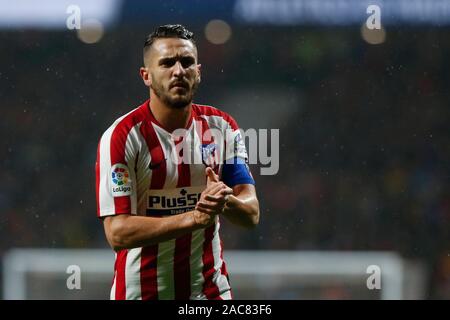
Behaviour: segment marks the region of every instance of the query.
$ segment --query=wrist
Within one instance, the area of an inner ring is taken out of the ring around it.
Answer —
[[[191,220],[190,225],[193,230],[196,230],[205,228],[207,225],[204,220],[205,219],[201,219],[201,217],[202,213],[196,209],[193,210],[188,212]]]
[[[188,212],[187,211],[187,215],[189,220],[189,226],[190,228],[195,230],[200,229],[200,224],[197,220],[195,216],[195,211],[196,211],[195,209]]]

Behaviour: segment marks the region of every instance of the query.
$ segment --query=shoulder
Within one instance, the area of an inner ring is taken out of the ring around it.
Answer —
[[[217,125],[221,127],[224,125],[228,126],[235,130],[239,128],[237,123],[233,117],[229,114],[219,109],[212,106],[207,105],[193,104],[193,108],[197,116],[201,117],[206,119],[209,123]]]

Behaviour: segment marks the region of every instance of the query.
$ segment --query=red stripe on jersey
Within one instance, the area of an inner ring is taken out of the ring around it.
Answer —
[[[97,160],[95,164],[96,184],[96,196],[97,212],[97,216],[100,217],[100,159],[100,142],[99,140],[97,151]]]
[[[225,261],[223,257],[223,253],[224,249],[222,238],[221,240],[219,235],[220,243],[220,257],[222,261],[221,274],[225,276],[226,278],[231,287],[231,285],[230,283]],[[234,299],[232,291],[230,287],[230,293],[231,299]]]
[[[220,257],[222,261],[221,274],[222,274],[227,277],[228,277],[228,273],[226,268],[226,264],[223,258],[223,242],[221,238],[220,241]]]
[[[239,129],[239,127],[237,123],[234,118],[227,113],[210,106],[198,105],[193,105],[195,110],[197,114],[202,115],[211,116],[215,116],[220,117],[227,122],[231,129],[234,131]],[[223,156],[227,156],[226,155],[225,151],[227,147],[227,142],[225,138],[224,141],[224,145]],[[214,170],[218,175],[220,167],[215,167]],[[229,160],[225,158],[224,157],[223,161]]]
[[[133,127],[143,120],[144,116],[139,113],[139,107],[126,115],[119,121],[114,123],[108,130],[113,129],[108,141],[104,133],[102,136],[99,143],[97,151],[96,173],[97,211],[97,215],[100,216],[101,212],[100,203],[102,192],[107,191],[99,188],[106,188],[107,183],[100,186],[100,181],[102,178],[111,179],[110,172],[110,168],[114,165],[119,163],[127,165],[125,157],[125,149],[128,136]],[[114,210],[113,214],[131,214],[131,205],[130,196],[124,196],[122,197],[112,197],[112,201],[108,196],[108,201],[114,202]],[[104,163],[103,167],[101,162],[105,158],[110,158],[110,163]],[[100,154],[103,148],[108,151],[110,155]],[[112,203],[107,203],[107,208],[111,207]],[[104,172],[100,170],[108,171]],[[107,214],[111,214],[109,211]]]
[[[118,300],[125,300],[126,298],[126,285],[125,272],[127,255],[128,251],[127,249],[123,249],[118,252],[117,253],[115,264],[116,283],[115,290],[115,299]]]
[[[152,177],[149,188],[154,189],[163,189],[166,177],[166,163],[163,150],[151,121],[149,119],[141,125],[140,131],[146,142],[151,156],[151,164],[161,164],[152,170]],[[147,246],[148,247],[143,247],[141,253],[141,295],[143,300],[153,300],[158,299],[157,268],[158,244]],[[142,112],[146,114],[148,119],[149,111],[147,102],[141,107]]]
[[[197,122],[201,125],[196,127],[197,133],[199,136],[201,140],[202,145],[205,145],[214,143],[214,136],[205,134],[210,128],[208,123],[206,119],[202,117],[199,116],[195,118]],[[212,168],[216,174],[219,174],[219,164],[215,162]],[[205,175],[205,179],[206,181],[206,177]]]
[[[213,278],[215,272],[214,263],[214,258],[212,245],[212,241],[214,236],[214,232],[216,224],[214,224],[205,230],[205,241],[203,247],[203,274],[205,281],[203,285],[203,292],[208,300],[213,299],[221,299],[220,296],[219,290],[216,284],[214,283]]]
[[[192,233],[183,236],[176,239],[175,245],[174,258],[174,271],[175,293],[175,300],[189,300],[191,293],[191,285],[190,262]]]
[[[174,257],[174,271],[175,293],[175,300],[189,300],[191,293],[191,282],[190,265],[191,245],[192,232],[176,239]],[[182,152],[177,156],[179,156],[177,188],[186,187],[191,185],[190,172],[190,165],[180,161],[183,157]],[[182,143],[181,139],[178,143]]]
[[[156,300],[158,297],[157,274],[157,265],[158,245],[150,245],[152,246],[143,247],[141,251],[141,269],[140,273],[141,287],[141,294],[142,300]]]
[[[111,166],[118,163],[127,164],[125,157],[125,151],[126,143],[128,135],[131,130],[139,121],[136,116],[136,112],[133,112],[121,120],[119,124],[114,128],[111,138],[110,142],[110,148]],[[114,201],[115,211],[116,214],[123,213],[131,213],[131,203],[130,196],[122,196],[120,197],[114,197]]]
[[[209,116],[217,116],[222,117],[225,121],[229,123],[230,127],[234,130],[240,129],[239,128],[236,121],[235,121],[233,117],[228,114],[227,113],[213,107],[209,106],[194,104],[193,103],[193,108],[196,112],[198,114]]]
[[[202,258],[203,262],[203,278],[204,276],[203,292],[207,299],[220,299],[219,289],[213,280],[213,276],[215,272],[214,265],[214,257],[213,253],[212,242],[214,235],[215,226],[215,222],[213,225],[205,229],[204,233],[203,254]],[[201,117],[197,117],[197,121],[201,121],[201,128],[197,128],[199,136],[201,137],[201,141],[202,145],[212,143],[214,142],[210,140],[204,135],[205,131],[209,130],[209,126],[206,120]],[[195,113],[199,114],[198,111]]]
[[[142,106],[144,107],[143,112],[147,112],[147,117],[149,121],[144,122],[141,126],[140,130],[147,144],[147,146],[151,156],[151,163],[157,167],[152,170],[152,177],[150,185],[150,189],[163,189],[166,178],[167,168],[166,160],[163,149],[161,145],[156,132],[151,122],[150,111],[147,103]]]
[[[132,126],[128,127],[118,125],[114,130],[111,139],[111,144],[110,148],[111,156],[111,166],[117,163],[122,163],[126,164],[125,157],[125,146],[127,138]],[[123,196],[121,197],[114,197],[114,207],[116,213],[131,213],[131,203],[130,196]]]

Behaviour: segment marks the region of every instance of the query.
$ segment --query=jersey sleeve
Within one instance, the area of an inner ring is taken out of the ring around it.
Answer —
[[[225,150],[226,148],[225,160],[222,169],[222,180],[230,187],[240,184],[255,184],[255,183],[248,164],[248,155],[243,136],[236,121],[231,116],[227,115],[229,125],[226,133]]]
[[[136,188],[135,161],[137,153],[129,137],[129,130],[123,126],[113,125],[102,136],[98,144],[97,157],[95,168],[96,172],[96,186],[97,216],[100,218],[107,216],[122,214],[136,214]]]

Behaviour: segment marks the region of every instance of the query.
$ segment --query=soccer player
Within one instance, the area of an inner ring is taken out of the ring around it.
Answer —
[[[111,299],[233,299],[219,232],[219,216],[223,216],[234,224],[249,228],[259,223],[259,206],[252,176],[247,165],[247,152],[236,121],[228,114],[213,107],[195,104],[191,101],[201,79],[196,46],[191,32],[181,25],[165,25],[159,27],[146,39],[143,50],[144,66],[140,68],[140,74],[145,85],[149,87],[150,99],[132,111],[116,120],[104,133],[99,142],[96,165],[96,191],[98,216],[102,219],[107,240],[116,253]]]

